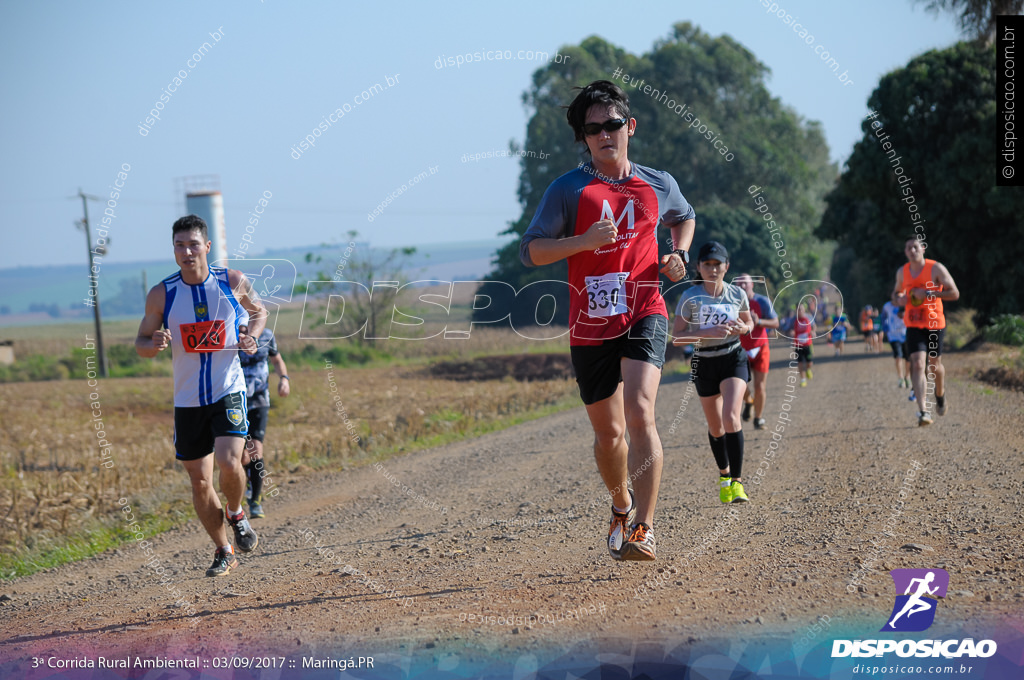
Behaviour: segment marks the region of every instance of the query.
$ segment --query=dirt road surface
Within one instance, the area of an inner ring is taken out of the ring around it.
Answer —
[[[665,376],[656,411],[666,459],[655,528],[659,560],[651,563],[613,563],[604,546],[609,504],[592,458],[592,435],[582,407],[501,432],[349,471],[292,478],[266,506],[268,517],[254,522],[261,543],[228,578],[205,578],[213,548],[198,523],[149,539],[157,564],[136,545],[1,585],[0,676],[4,677],[375,677],[579,677],[601,665],[611,676],[682,677],[726,677],[746,669],[771,677],[853,677],[851,666],[866,659],[831,659],[832,639],[879,639],[896,596],[889,569],[938,568],[949,572],[949,589],[928,632],[889,635],[898,639],[990,638],[999,644],[994,657],[948,661],[976,666],[972,677],[1021,677],[1024,633],[1023,399],[1021,393],[990,388],[970,378],[963,355],[950,355],[949,414],[920,429],[905,390],[897,388],[889,355],[865,355],[859,343],[839,362],[823,344],[810,386],[788,390],[787,351],[774,348],[765,432],[745,426],[747,505],[723,506],[717,499],[717,477],[698,400],[681,376]],[[68,668],[97,659],[197,659],[201,670]],[[352,658],[357,667],[342,676],[334,668]],[[374,668],[358,668],[360,657],[374,657]]]

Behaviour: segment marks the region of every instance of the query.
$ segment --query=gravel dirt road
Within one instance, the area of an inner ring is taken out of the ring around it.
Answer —
[[[251,677],[291,677],[308,662],[315,677],[317,659],[375,658],[374,672],[383,677],[491,675],[526,677],[537,669],[583,669],[612,664],[635,676],[638,668],[709,668],[798,673],[813,661],[827,678],[831,638],[874,638],[892,610],[894,591],[889,569],[938,567],[950,573],[949,591],[927,636],[992,638],[1001,650],[988,664],[1012,662],[1020,670],[1024,617],[1021,565],[1024,555],[1023,395],[973,381],[964,355],[948,355],[950,414],[920,429],[905,390],[897,388],[889,355],[864,354],[859,343],[840,361],[822,344],[813,381],[786,401],[787,350],[773,347],[766,432],[747,427],[744,472],[750,504],[724,507],[717,499],[717,477],[698,400],[680,375],[665,376],[659,395],[658,420],[666,457],[655,527],[659,552],[653,563],[615,563],[604,549],[609,503],[592,458],[592,436],[582,407],[493,434],[344,472],[307,474],[281,486],[280,495],[266,503],[267,518],[254,521],[261,543],[228,578],[205,578],[213,550],[198,522],[149,539],[159,563],[149,563],[136,545],[1,585],[0,677],[50,677],[63,671],[30,668],[33,659],[150,657],[220,659],[255,668],[253,657],[287,657],[297,670],[249,670]],[[156,677],[137,670],[107,671],[120,677]]]

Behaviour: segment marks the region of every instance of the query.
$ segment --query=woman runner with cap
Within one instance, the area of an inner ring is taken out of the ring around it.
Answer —
[[[707,421],[709,442],[719,470],[719,498],[724,503],[748,501],[741,480],[744,446],[741,415],[742,402],[750,373],[746,354],[738,338],[751,332],[753,328],[747,296],[741,288],[725,282],[724,277],[729,268],[728,253],[722,244],[712,241],[701,246],[698,257],[699,280],[683,294],[677,307],[673,331],[673,344],[682,345],[696,341],[696,350],[691,363],[691,379],[694,383]]]

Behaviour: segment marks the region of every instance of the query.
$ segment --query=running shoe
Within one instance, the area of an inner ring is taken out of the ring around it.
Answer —
[[[930,413],[925,411],[926,412],[919,412],[918,417],[918,422],[919,426],[925,426],[929,425],[933,423],[932,417]]]
[[[630,490],[631,502],[631,507],[628,513],[624,514],[616,512],[613,503],[612,510],[612,516],[609,529],[607,547],[613,559],[618,560],[623,559],[621,551],[624,543],[628,538],[630,531],[629,527],[635,518],[636,512],[635,496]]]
[[[226,515],[229,523],[234,531],[235,543],[239,550],[243,552],[250,552],[256,548],[258,544],[258,537],[255,531],[251,527],[243,512],[233,518]]]
[[[213,564],[206,572],[206,577],[215,577],[227,575],[232,569],[237,567],[239,563],[237,559],[233,553],[227,551],[222,548],[218,548],[215,553]]]
[[[748,498],[741,483],[739,481],[733,480],[731,485],[732,489],[732,503],[741,503],[748,502]]]
[[[915,390],[912,387],[907,400],[912,402],[916,400]]]
[[[633,526],[627,542],[622,546],[621,559],[631,561],[652,561],[656,559],[656,542],[652,529],[644,523],[638,523]]]
[[[753,404],[752,402],[745,402],[742,411],[742,419],[745,421],[749,421],[751,418],[751,412]]]
[[[252,518],[265,518],[265,513],[262,507],[261,502],[257,501],[256,502],[250,501],[248,503],[249,512],[248,515]]]
[[[904,382],[902,378],[898,379],[897,387],[900,388],[901,388],[904,386]]]
[[[813,379],[813,376],[812,371],[809,367],[806,372],[806,375],[808,380]]]
[[[762,430],[766,429],[766,422],[764,418],[754,418],[754,430]]]
[[[946,403],[944,395],[943,397],[936,397],[936,412],[938,416],[944,416],[946,413]]]
[[[723,503],[730,503],[733,497],[733,493],[731,485],[732,481],[730,477],[720,477],[719,479],[720,491],[720,501]]]
[[[800,383],[800,387],[806,387],[807,385],[807,380],[806,378],[802,378]]]

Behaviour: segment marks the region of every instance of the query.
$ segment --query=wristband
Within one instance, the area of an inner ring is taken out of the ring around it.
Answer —
[[[672,253],[679,256],[685,264],[689,264],[690,260],[687,250],[681,249],[674,249]]]
[[[281,375],[279,379],[290,379],[288,375]]]

